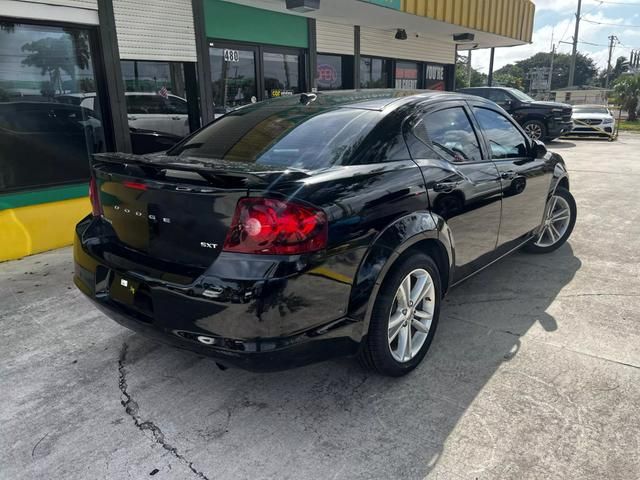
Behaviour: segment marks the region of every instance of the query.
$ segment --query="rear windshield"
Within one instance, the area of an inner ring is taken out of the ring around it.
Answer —
[[[172,150],[167,154],[220,160],[250,162],[261,164],[306,169],[317,169],[341,163],[350,157],[381,118],[380,112],[348,108],[320,109],[300,106],[286,108],[268,107],[248,107],[237,110],[219,119]]]

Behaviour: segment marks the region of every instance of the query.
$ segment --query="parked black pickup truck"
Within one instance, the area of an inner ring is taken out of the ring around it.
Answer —
[[[458,89],[460,92],[479,96],[493,101],[510,113],[532,139],[550,141],[572,130],[572,107],[567,104],[535,100],[519,90],[513,88],[497,87],[475,87]]]

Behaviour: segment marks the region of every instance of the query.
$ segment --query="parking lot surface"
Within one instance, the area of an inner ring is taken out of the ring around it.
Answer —
[[[406,378],[392,379],[370,375],[349,358],[280,373],[257,374],[236,370],[219,371],[213,360],[157,344],[123,328],[101,315],[72,285],[72,251],[67,248],[0,265],[0,479],[147,479],[424,479],[636,479],[640,476],[640,164],[640,135],[625,134],[615,142],[591,140],[560,140],[548,146],[566,158],[578,207],[578,220],[570,243],[545,257],[517,253],[480,273],[450,293],[443,307],[439,329],[425,362]]]

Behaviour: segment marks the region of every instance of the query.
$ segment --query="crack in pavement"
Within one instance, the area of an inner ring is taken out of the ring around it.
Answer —
[[[193,462],[191,462],[183,455],[178,452],[177,448],[167,442],[161,429],[153,422],[149,420],[143,421],[138,414],[139,410],[139,405],[128,391],[125,364],[128,347],[126,341],[122,346],[118,362],[119,380],[119,388],[123,397],[121,403],[127,413],[132,419],[136,427],[143,432],[148,430],[152,433],[154,441],[185,465],[196,475],[203,480],[210,480],[205,474],[194,467]]]

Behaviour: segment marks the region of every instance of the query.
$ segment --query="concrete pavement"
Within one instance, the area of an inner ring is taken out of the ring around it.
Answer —
[[[413,374],[398,380],[368,374],[347,358],[275,374],[256,374],[235,370],[219,371],[212,360],[156,344],[106,319],[71,285],[71,249],[63,249],[0,265],[0,478],[5,479],[199,479],[551,479],[636,479],[640,477],[640,166],[640,135],[626,134],[616,142],[563,140],[548,146],[566,157],[579,210],[578,223],[569,244],[547,257],[516,253],[453,290],[444,305],[439,329],[425,362]]]

